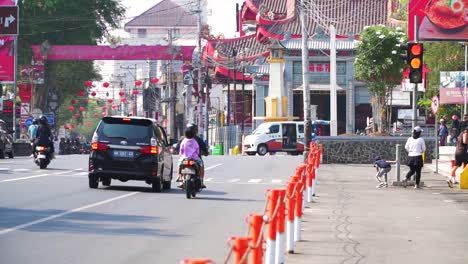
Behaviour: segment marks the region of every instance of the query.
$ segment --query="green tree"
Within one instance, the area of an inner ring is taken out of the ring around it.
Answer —
[[[356,59],[354,64],[355,68],[355,75],[356,79],[365,83],[369,90],[371,97],[371,102],[373,109],[377,109],[377,113],[373,112],[374,122],[378,127],[378,131],[383,132],[388,131],[389,123],[391,117],[389,111],[387,111],[387,100],[391,95],[393,88],[400,83],[402,72],[404,66],[403,62],[400,58],[400,50],[399,45],[407,41],[406,35],[401,28],[393,28],[380,25],[365,28],[361,36],[361,41],[358,46]]]
[[[109,29],[117,27],[123,17],[125,10],[118,0],[78,0],[74,1],[64,0],[37,0],[33,1],[19,1],[20,18],[19,53],[18,60],[20,65],[30,65],[32,54],[31,45],[94,45],[101,39],[106,36]],[[84,90],[84,80],[100,79],[91,61],[51,61],[45,63],[46,75],[46,86],[35,90],[33,105],[45,111],[49,89],[58,89],[59,105],[69,105],[69,101],[77,96],[78,90]],[[72,113],[60,112],[64,119],[71,117]]]

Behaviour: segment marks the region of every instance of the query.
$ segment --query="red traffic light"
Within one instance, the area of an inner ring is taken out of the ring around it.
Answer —
[[[412,46],[411,44],[410,52],[412,55],[417,56],[421,54],[422,53],[422,49],[421,45],[417,44],[413,44]]]

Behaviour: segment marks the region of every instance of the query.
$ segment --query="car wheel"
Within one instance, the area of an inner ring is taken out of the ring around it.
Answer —
[[[160,192],[161,190],[161,178],[159,177],[154,177],[152,180],[152,191],[155,192]]]
[[[106,186],[110,186],[111,184],[111,178],[104,178],[101,180],[103,185]]]
[[[267,154],[268,150],[267,146],[264,144],[262,144],[258,146],[257,151],[260,156],[263,156]]]
[[[257,153],[253,152],[245,152],[248,154],[246,155],[253,156]]]
[[[163,181],[163,189],[166,190],[170,190],[171,188],[171,181],[172,183],[171,179],[168,181]],[[170,173],[172,179],[173,171],[173,166],[171,166],[171,168]]]
[[[14,154],[12,150],[11,152],[9,152],[8,156],[11,160],[12,159],[14,158]]]
[[[88,175],[89,183],[89,188],[96,189],[97,189],[99,184],[99,180],[98,177],[97,177],[93,175]]]
[[[5,159],[5,147],[4,145],[2,149],[0,149],[0,159]]]

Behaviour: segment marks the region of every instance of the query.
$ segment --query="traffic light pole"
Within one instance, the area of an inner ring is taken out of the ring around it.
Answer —
[[[415,83],[414,88],[413,86],[412,104],[413,116],[412,128],[414,129],[417,125],[417,112],[416,103],[417,93],[418,83]],[[415,15],[414,18],[414,42],[418,43],[418,16]]]

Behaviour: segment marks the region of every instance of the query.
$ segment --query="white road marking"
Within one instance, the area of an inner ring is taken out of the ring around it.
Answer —
[[[206,182],[209,182],[213,180],[213,178],[208,178],[203,180]]]
[[[0,164],[11,164],[15,163],[11,161],[8,161],[4,162],[0,162]]]
[[[251,179],[247,182],[250,183],[258,183],[262,181],[262,179]]]
[[[22,229],[51,220],[73,213],[81,211],[98,206],[115,201],[121,199],[132,196],[138,193],[139,192],[133,192],[127,194],[112,198],[99,202],[91,204],[81,207],[77,208],[57,214],[53,215],[43,218],[27,223],[10,228],[6,229],[0,230],[0,235],[2,235]]]
[[[0,168],[0,171],[8,171],[10,169],[8,168]]]
[[[10,182],[24,180],[29,179],[42,177],[50,175],[48,174],[40,174],[38,175],[30,176],[26,177],[16,178],[8,179],[0,181],[1,182]]]
[[[205,171],[210,170],[217,167],[223,165],[221,164],[215,164],[215,165],[205,168]]]
[[[281,183],[282,181],[283,180],[277,179],[272,179],[272,183]]]
[[[241,180],[237,178],[235,179],[228,180],[229,183],[234,183],[239,181]]]
[[[68,174],[74,172],[70,170],[71,171],[63,171],[54,173],[51,175],[53,175]]]
[[[30,171],[33,169],[18,168],[20,169],[14,169],[11,171],[16,172],[21,172]]]
[[[455,202],[455,200],[443,200],[444,202],[449,203]]]
[[[74,171],[84,171],[86,169],[80,168],[76,168],[78,169],[74,169]]]

